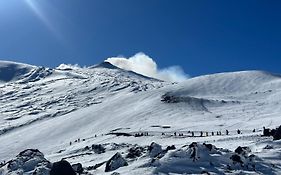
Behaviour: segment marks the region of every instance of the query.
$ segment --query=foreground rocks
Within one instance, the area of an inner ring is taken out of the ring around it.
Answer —
[[[76,175],[76,173],[70,164],[70,163],[65,160],[62,160],[58,162],[53,163],[49,162],[39,150],[35,149],[28,149],[21,152],[17,155],[15,159],[13,159],[4,164],[0,169],[0,175]],[[77,173],[82,173],[83,169],[81,171],[82,165],[76,164],[72,166],[75,167],[77,171]]]
[[[80,163],[72,164],[65,160],[52,163],[45,159],[43,154],[38,149],[28,149],[18,154],[15,159],[13,159],[4,164],[0,164],[0,175],[71,175],[84,174],[90,175],[91,173],[96,174],[102,172],[109,172],[112,174],[117,174],[122,173],[128,174],[132,168],[136,169],[133,164],[137,164],[142,168],[148,168],[151,174],[199,174],[203,173],[208,174],[230,174],[239,172],[263,174],[271,174],[275,171],[273,165],[265,162],[257,156],[252,153],[250,148],[239,146],[233,151],[227,150],[229,149],[218,148],[214,145],[207,143],[201,143],[195,142],[182,146],[168,145],[164,150],[162,145],[152,142],[149,146],[114,144],[110,144],[106,147],[102,146],[93,146],[98,154],[90,154],[88,158],[92,159],[92,156],[98,156],[102,158],[100,163],[96,162],[89,166],[85,167]],[[110,158],[103,159],[113,152],[116,153]],[[83,157],[86,154],[82,155],[82,160],[88,160]],[[93,151],[91,150],[82,150],[83,151]],[[102,152],[106,154],[99,154]],[[129,166],[128,169],[124,167]],[[76,161],[78,157],[75,157]],[[143,163],[135,162],[139,161]]]
[[[25,174],[27,173],[35,175],[49,175],[52,165],[49,161],[45,159],[43,153],[36,149],[28,149],[26,150],[21,152],[17,155],[15,159],[8,161],[5,167],[5,169],[2,169],[2,173],[5,174],[9,175],[16,174]],[[0,173],[1,175],[1,170]]]

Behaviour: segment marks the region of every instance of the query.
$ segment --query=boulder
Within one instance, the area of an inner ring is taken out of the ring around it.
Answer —
[[[105,172],[108,172],[113,171],[121,167],[126,166],[128,165],[127,161],[123,158],[121,154],[117,152],[117,153],[106,162]]]
[[[244,162],[242,160],[240,156],[236,154],[233,155],[229,158],[232,160],[234,164],[238,163],[242,166]]]
[[[105,153],[105,148],[100,144],[97,145],[95,144],[92,145],[92,150],[97,154]]]
[[[7,165],[7,169],[11,172],[23,172],[23,173],[27,172],[31,172],[34,174],[38,174],[39,170],[41,172],[46,172],[40,174],[45,174],[49,172],[51,167],[51,163],[47,160],[44,157],[43,153],[36,149],[28,149],[21,152],[17,155],[15,159],[11,160]]]
[[[65,160],[60,160],[62,161],[56,162],[54,163],[52,168],[50,172],[50,175],[76,175],[76,174],[69,162]]]
[[[261,136],[271,136],[271,132],[269,128],[264,128],[263,131],[263,135]]]
[[[151,157],[155,157],[161,153],[163,152],[162,146],[154,142],[152,142],[148,149],[149,151],[150,158]]]
[[[276,140],[280,140],[281,138],[281,126],[278,127],[280,128],[277,128],[273,136],[273,139]]]
[[[212,151],[214,148],[215,147],[211,144],[209,144],[203,143],[204,146],[210,151]]]
[[[239,147],[235,149],[235,153],[236,153],[240,155],[247,156],[251,151],[249,147],[243,147],[239,146]]]
[[[78,164],[73,164],[72,167],[75,172],[79,174],[83,173],[83,169],[84,170],[81,163],[76,163]]]

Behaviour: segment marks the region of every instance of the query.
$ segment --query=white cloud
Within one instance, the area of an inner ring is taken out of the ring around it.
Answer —
[[[188,77],[188,75],[184,73],[183,69],[179,66],[173,66],[166,68],[162,69],[158,69],[156,62],[151,58],[147,55],[143,53],[138,53],[133,56],[129,58],[121,57],[113,57],[109,58],[105,61],[109,62],[114,65],[120,68],[138,73],[146,76],[155,78],[160,79],[165,81],[180,82],[186,80]]]

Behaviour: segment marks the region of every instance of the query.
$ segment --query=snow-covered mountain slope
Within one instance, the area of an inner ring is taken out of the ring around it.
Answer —
[[[46,69],[42,67],[38,67],[26,64],[13,62],[7,61],[0,61],[0,83],[18,81],[18,83],[23,83],[32,81],[36,81],[51,74],[53,72],[49,69]]]
[[[103,63],[94,68],[80,68],[73,66],[61,65],[57,68],[52,70],[43,68],[16,63],[9,63],[3,62],[3,66],[14,67],[13,71],[17,71],[16,76],[6,83],[0,84],[0,95],[1,93],[0,102],[1,106],[0,111],[0,134],[21,126],[46,118],[60,116],[79,109],[95,104],[102,103],[103,100],[117,93],[125,92],[131,92],[135,93],[154,88],[158,88],[163,86],[163,82],[119,69],[108,69],[109,63]],[[34,79],[30,79],[28,75],[32,74],[31,77],[39,69],[51,74],[46,74],[36,81]],[[5,71],[1,76],[7,77]],[[10,70],[9,68],[1,69],[4,70]]]
[[[23,150],[29,148],[36,148],[43,152],[50,160],[55,161],[67,157],[70,162],[74,163],[81,162],[85,167],[93,166],[97,163],[107,160],[118,151],[122,152],[136,144],[142,146],[149,145],[154,141],[165,146],[173,144],[179,147],[195,142],[206,142],[213,143],[217,146],[233,150],[239,146],[250,146],[255,154],[263,156],[261,161],[269,161],[269,163],[276,163],[277,158],[270,159],[268,155],[281,154],[279,145],[271,154],[261,148],[262,143],[274,144],[270,139],[260,137],[262,126],[275,127],[280,125],[281,76],[259,71],[248,71],[216,74],[196,77],[179,84],[166,83],[117,68],[109,63],[103,63],[89,68],[81,68],[73,66],[62,65],[52,70],[52,74],[41,78],[37,81],[29,81],[22,83],[21,79],[1,84],[0,111],[0,126],[1,130],[0,141],[0,160],[9,160]],[[159,161],[160,165],[147,166],[148,157],[141,158],[136,161],[131,161],[127,167],[120,168],[121,174],[145,174],[170,173],[180,174],[188,170],[182,168],[184,161],[171,161],[172,153]],[[86,154],[84,148],[93,144],[105,144],[108,148],[105,154]],[[135,137],[116,136],[120,134],[134,135],[138,133],[148,133],[148,136]],[[223,131],[223,135],[212,137],[211,132]],[[204,132],[204,137],[190,137],[192,131],[196,136],[200,136],[200,131]],[[94,174],[106,173],[100,169],[90,171]],[[278,162],[276,168],[272,172],[281,172]],[[236,133],[237,128],[242,131],[242,135]],[[225,135],[226,128],[231,134]],[[172,170],[168,166],[179,167]],[[180,132],[184,136],[177,136]],[[193,173],[199,173],[196,169]],[[254,128],[257,132],[253,133]]]

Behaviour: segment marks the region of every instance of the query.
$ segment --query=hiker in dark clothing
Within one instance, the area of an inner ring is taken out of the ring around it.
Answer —
[[[199,159],[200,158],[196,155],[199,154],[197,152],[198,146],[197,148],[197,144],[198,143],[194,142],[190,145],[189,146],[190,150],[191,148],[191,154],[190,158],[193,159],[193,162]]]
[[[214,136],[214,132],[212,132],[212,136]]]
[[[241,132],[238,128],[237,133],[237,134],[241,134]]]
[[[174,136],[176,136],[176,132],[174,132]]]
[[[203,137],[203,132],[201,131],[200,133],[200,137]]]

